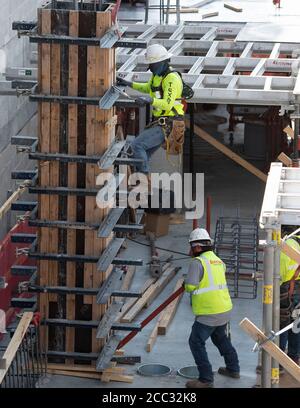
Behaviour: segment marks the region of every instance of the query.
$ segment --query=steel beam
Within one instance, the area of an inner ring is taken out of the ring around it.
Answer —
[[[111,335],[108,341],[103,348],[97,360],[96,365],[96,370],[98,371],[102,371],[110,367],[111,361],[111,360],[117,349],[119,343],[121,339],[121,336],[113,335]]]
[[[37,236],[36,234],[35,234],[16,233],[15,233],[11,235],[11,242],[14,243],[32,243],[36,240]]]
[[[11,275],[16,276],[28,276],[33,275],[36,271],[37,273],[37,267],[35,266],[14,265],[13,265],[10,270],[11,271]]]
[[[107,304],[108,300],[112,296],[112,292],[120,288],[122,282],[121,280],[123,273],[124,272],[120,269],[114,268],[110,275],[109,276],[104,282],[100,288],[96,297],[96,300],[97,304]],[[107,270],[107,268],[106,269],[102,269],[103,271]]]
[[[30,308],[30,309],[35,307],[37,303],[37,297],[35,296],[31,298],[20,298],[22,297],[16,298],[11,298],[11,307],[16,308],[20,308],[22,309],[27,308],[25,309]]]
[[[124,147],[126,143],[126,141],[114,141],[102,156],[100,160],[98,160],[98,165],[101,170],[106,170],[108,169],[114,164],[117,157],[120,153]]]
[[[97,270],[100,271],[106,271],[121,248],[122,244],[124,243],[124,239],[122,238],[114,238],[105,249],[101,255],[101,256],[97,263]]]
[[[97,234],[98,238],[106,238],[110,235],[123,213],[125,209],[126,208],[122,208],[116,207],[117,208],[112,208],[108,214],[102,222],[98,230]]]
[[[16,201],[18,202],[12,203],[11,210],[14,211],[31,211],[37,206],[37,202],[21,201]]]

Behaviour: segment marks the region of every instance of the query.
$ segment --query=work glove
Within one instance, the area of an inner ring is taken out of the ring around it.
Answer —
[[[135,101],[137,104],[137,105],[142,107],[147,105],[148,104],[152,104],[153,102],[153,98],[151,96],[147,95],[143,96],[140,96],[135,99]]]
[[[130,81],[124,79],[124,78],[117,76],[116,81],[117,85],[122,86],[127,86],[132,87],[132,84],[134,84]]]

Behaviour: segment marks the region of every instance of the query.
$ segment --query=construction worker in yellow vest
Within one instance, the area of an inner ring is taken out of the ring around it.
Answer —
[[[145,62],[149,65],[149,69],[152,74],[150,80],[146,83],[141,83],[128,81],[120,77],[117,77],[117,85],[124,86],[129,86],[138,91],[148,95],[135,97],[136,103],[140,106],[152,105],[153,109],[152,114],[153,118],[152,122],[142,131],[131,145],[133,153],[133,157],[143,161],[136,166],[138,171],[148,175],[150,171],[149,161],[152,154],[166,141],[170,140],[171,134],[181,146],[184,138],[184,106],[181,100],[183,89],[183,82],[179,73],[173,71],[169,64],[172,55],[168,52],[166,48],[159,44],[153,44],[148,47],[145,56]]]
[[[185,288],[186,292],[191,293],[192,309],[195,319],[189,341],[190,348],[199,372],[199,379],[186,382],[186,388],[208,388],[213,387],[214,379],[212,368],[207,355],[205,344],[207,339],[210,337],[213,343],[218,349],[225,362],[225,367],[220,367],[217,373],[237,379],[240,378],[240,370],[238,357],[235,349],[232,345],[230,339],[227,335],[226,328],[231,316],[232,304],[226,281],[225,274],[226,266],[219,257],[213,252],[212,241],[208,233],[205,229],[197,228],[191,232],[189,241],[193,258],[190,264],[187,277],[185,281]]]
[[[280,253],[280,276],[281,280],[280,293],[280,321],[281,329],[294,321],[292,314],[296,306],[300,304],[300,265],[295,261],[282,252]],[[299,365],[300,351],[300,333],[297,334],[290,330],[280,335],[280,348],[285,352],[288,345],[287,355]],[[300,252],[300,234],[298,235],[293,235],[285,241],[290,247]],[[290,234],[298,228],[297,226],[288,226],[282,225],[282,235]]]

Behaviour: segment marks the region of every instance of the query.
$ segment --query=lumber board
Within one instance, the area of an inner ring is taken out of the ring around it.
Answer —
[[[6,361],[6,366],[4,369],[0,369],[0,384],[1,384],[14,358],[23,339],[32,320],[33,316],[33,312],[25,312],[22,317],[16,329],[14,334],[7,347],[2,358],[2,359]]]
[[[202,19],[205,19],[211,17],[218,16],[219,14],[219,12],[215,11],[217,12],[213,12],[202,14]]]
[[[171,323],[175,315],[178,306],[183,294],[179,296],[169,305],[167,307],[162,313],[159,319],[158,324],[158,328],[157,330],[159,335],[165,335],[169,326]],[[177,281],[173,293],[177,291],[182,285],[185,279],[181,278]]]
[[[281,365],[283,366],[285,370],[299,382],[300,382],[300,367],[281,350],[276,344],[271,341],[268,341],[260,346],[273,358]],[[261,342],[267,338],[262,331],[255,326],[249,319],[245,318],[240,322],[240,326],[253,340]]]
[[[226,3],[224,3],[224,8],[230,9],[231,10],[235,12],[242,12],[243,10],[243,8],[234,6],[230,4]]]
[[[177,272],[177,270],[174,266],[169,267],[157,281],[149,287],[143,295],[121,320],[125,323],[130,323],[141,311],[144,307],[148,307],[154,299],[163,289],[170,281],[174,277]]]
[[[200,9],[196,8],[188,7],[190,8],[180,8],[180,14],[185,13],[198,13]],[[169,13],[172,14],[176,14],[177,12],[177,10],[175,9],[169,9]]]
[[[130,287],[136,271],[136,266],[128,266],[127,271],[124,277],[123,276],[122,284],[120,290],[127,291],[128,291]],[[117,302],[123,302],[125,298],[121,297],[116,297],[115,300]]]
[[[39,151],[47,154],[50,150],[50,131],[51,127],[50,116],[50,103],[41,101],[38,105],[38,145]],[[38,61],[39,67],[38,71],[40,92],[44,94],[50,94],[51,64],[51,48],[50,44],[38,44]],[[51,10],[46,10],[38,9],[38,34],[51,34]],[[49,260],[42,260],[38,262],[38,281],[41,286],[45,286],[49,284]],[[50,197],[47,195],[38,195],[39,219],[49,219],[50,213]],[[49,173],[49,162],[42,161],[38,163],[39,182],[42,187],[48,187],[50,182]],[[49,228],[40,228],[38,232],[38,245],[41,252],[49,253]],[[49,318],[49,294],[44,293],[39,295],[39,308],[43,318]],[[48,343],[48,327],[41,327],[41,343],[46,346]]]
[[[21,185],[23,186],[19,186],[3,204],[0,208],[0,221],[4,216],[10,209],[12,204],[20,198],[22,194],[26,191],[26,189],[25,185]]]
[[[225,155],[251,173],[260,179],[265,182],[267,181],[267,175],[262,172],[254,166],[241,157],[210,135],[205,131],[199,127],[200,126],[195,125],[194,130],[195,134],[213,146],[220,151]],[[187,119],[185,122],[187,127],[189,126]]]
[[[146,350],[147,352],[151,352],[155,343],[157,339],[158,331],[159,320],[158,320],[155,325],[150,335],[146,345]]]
[[[75,371],[84,373],[84,372],[99,374],[101,375],[101,373],[97,373],[94,366],[82,365],[77,364],[77,365],[62,364],[48,363],[47,366],[47,370],[54,370],[58,372],[61,371],[71,371],[71,372]],[[126,370],[125,369],[124,367],[112,367],[107,369],[103,372],[108,373],[122,373]]]
[[[291,167],[293,163],[291,158],[286,155],[285,153],[281,152],[277,158],[277,160],[281,161],[286,167]]]
[[[138,299],[139,298],[131,298],[125,303],[119,315],[117,320],[120,320],[120,322],[124,322],[122,318],[133,306],[133,305],[137,303]],[[154,278],[149,278],[144,284],[140,291],[142,294],[157,280]]]
[[[172,266],[169,267],[171,268],[169,268],[163,272],[163,274],[154,285],[155,285],[155,289],[150,295],[146,302],[145,307],[149,307],[153,301],[167,285],[173,278],[177,273],[180,268]]]
[[[68,153],[72,155],[76,155],[78,150],[78,134],[77,130],[78,126],[78,106],[70,104],[68,108]],[[74,45],[69,45],[69,69],[68,90],[68,94],[72,96],[78,96],[78,46]],[[70,11],[69,16],[69,35],[71,36],[78,37],[79,31],[79,15],[78,11]],[[67,200],[67,217],[68,221],[77,221],[76,206],[77,196],[68,195]],[[67,272],[66,283],[68,287],[76,287],[76,262],[67,262],[66,268]],[[66,317],[70,320],[75,320],[76,295],[66,295]],[[67,232],[67,254],[76,255],[76,230],[68,229]],[[75,328],[71,327],[66,327],[66,351],[71,352],[75,351]],[[68,186],[75,188],[77,187],[77,163],[68,163]],[[73,361],[68,359],[65,363],[70,363]]]
[[[126,375],[118,373],[112,372],[105,373],[101,374],[102,373],[82,372],[62,370],[48,369],[47,368],[47,372],[50,374],[58,375],[75,377],[93,379],[98,379],[103,382],[111,382],[109,381],[119,382],[132,383],[133,381],[133,376]]]

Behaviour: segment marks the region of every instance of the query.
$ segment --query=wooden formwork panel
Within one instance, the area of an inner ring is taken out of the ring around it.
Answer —
[[[39,92],[44,95],[80,96],[101,97],[112,84],[115,76],[115,49],[102,49],[90,46],[61,44],[40,44],[38,48],[39,54]],[[40,102],[38,107],[39,125],[39,150],[44,153],[63,153],[75,155],[102,155],[112,142],[115,130],[114,109],[103,111],[95,106]],[[112,24],[110,11],[101,12],[68,10],[38,9],[38,31],[40,35],[47,34],[65,35],[75,37],[101,37]],[[41,228],[39,232],[38,247],[40,252],[100,256],[112,238],[106,239],[97,238],[97,231],[50,228]],[[95,197],[81,196],[40,195],[38,200],[39,204],[39,218],[47,220],[65,220],[99,224],[108,211],[97,207]],[[39,282],[43,285],[94,288],[99,288],[111,271],[111,267],[106,271],[96,271],[96,264],[68,262],[39,261]],[[41,294],[40,299],[40,309],[44,317],[74,320],[100,320],[107,307],[97,305],[95,296]],[[97,165],[77,163],[49,162],[39,162],[39,182],[41,186],[84,188],[96,188],[96,178],[100,171]],[[48,334],[50,347],[64,351],[98,352],[104,343],[96,339],[95,329],[54,328],[48,331],[44,328],[43,341],[48,344]]]

